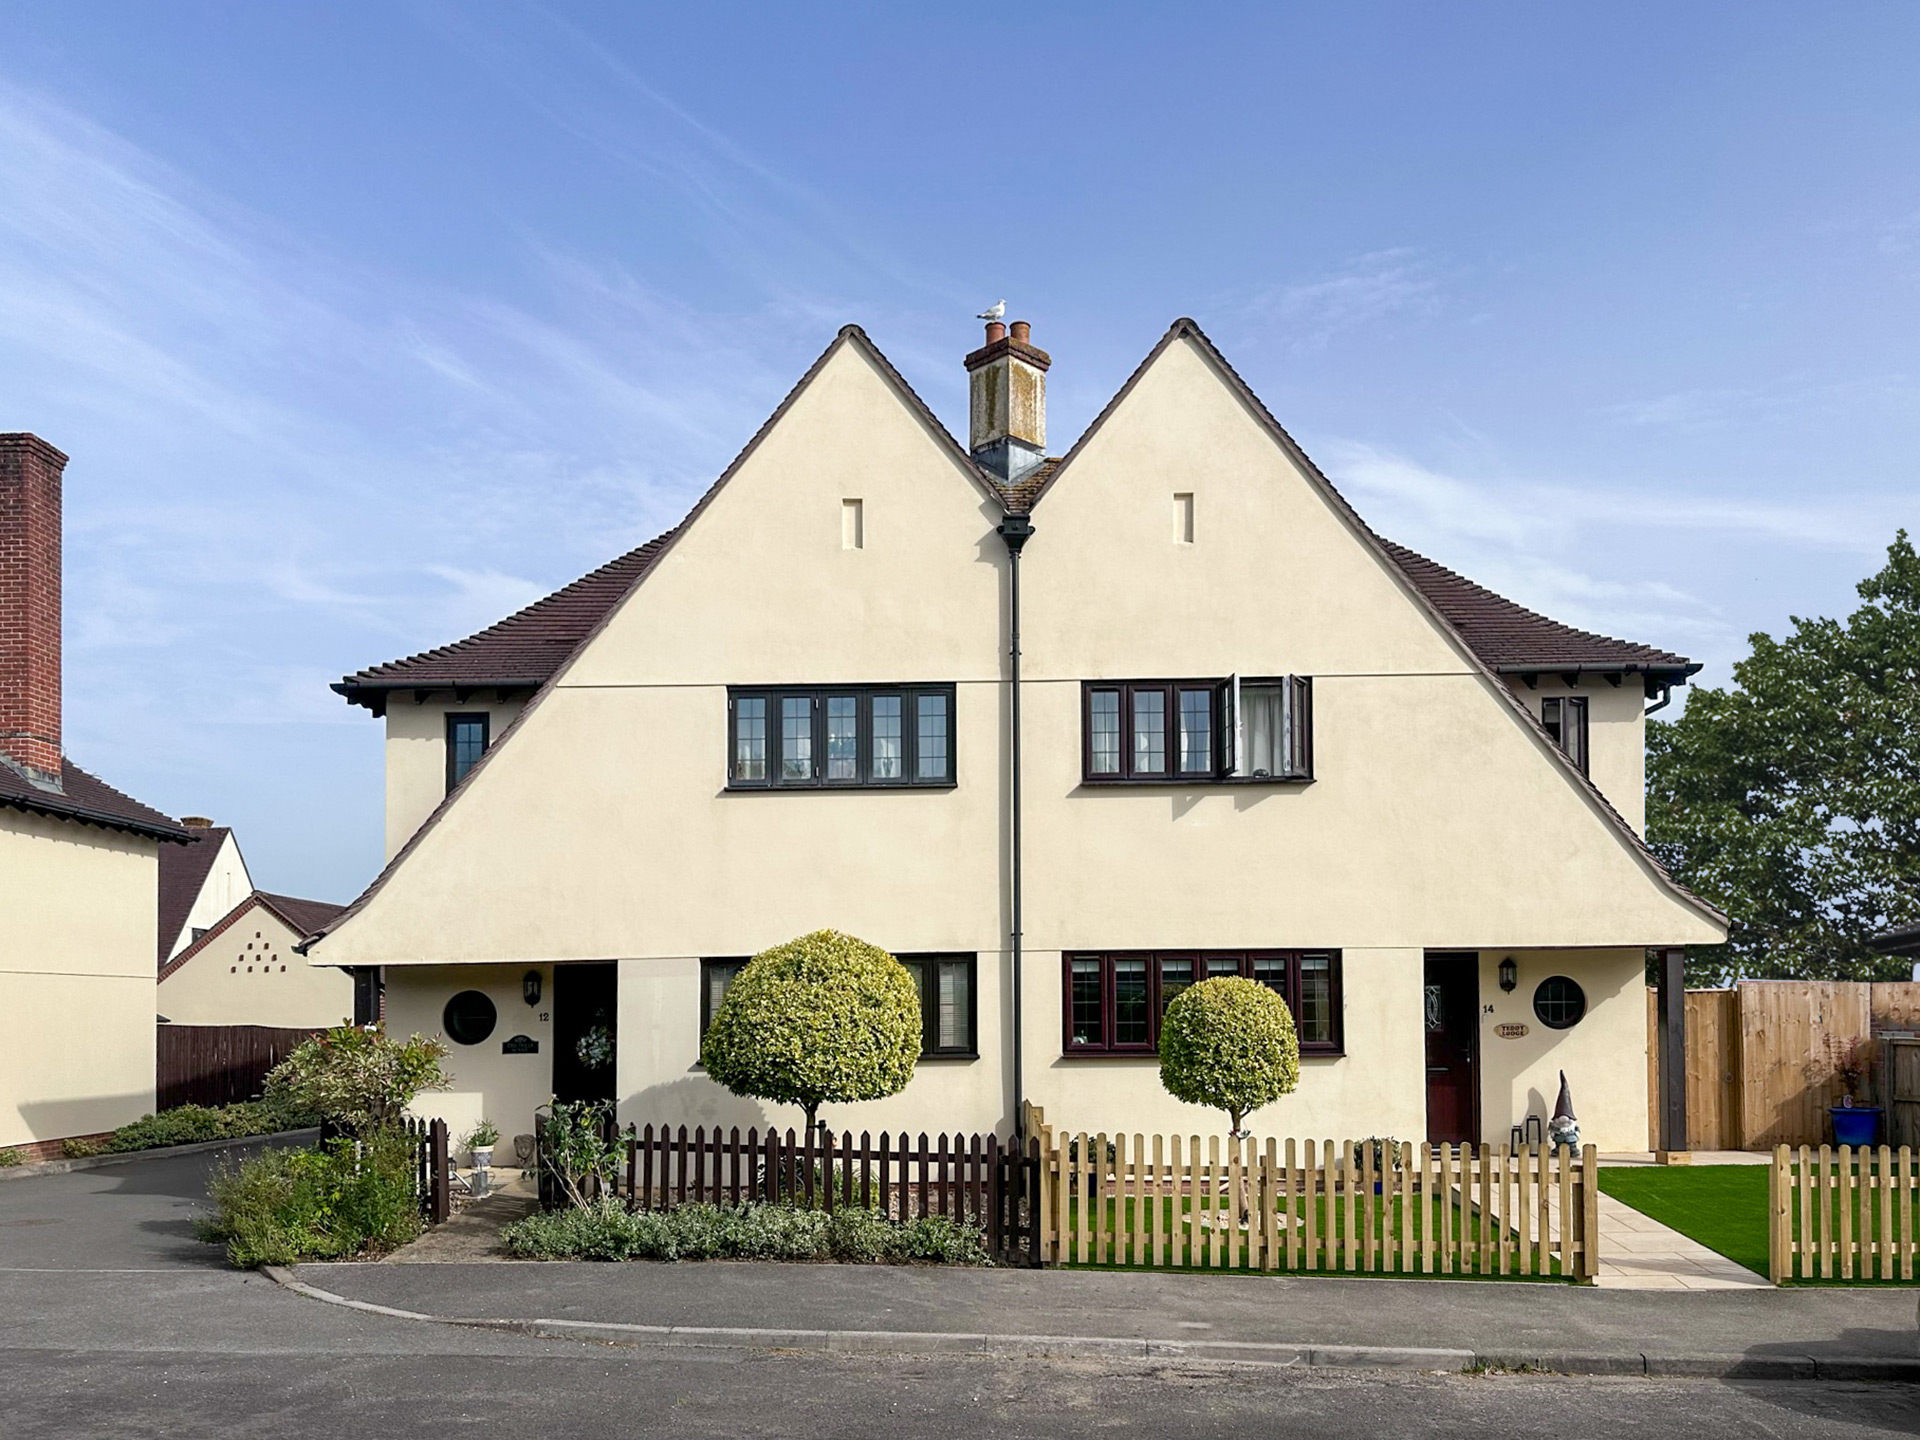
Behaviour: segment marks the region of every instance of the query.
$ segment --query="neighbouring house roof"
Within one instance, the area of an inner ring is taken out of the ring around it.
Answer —
[[[1540,615],[1376,535],[1194,322],[1176,320],[1064,457],[1051,457],[1010,487],[976,463],[858,325],[846,325],[677,526],[499,623],[449,645],[357,672],[331,687],[349,701],[383,714],[388,694],[397,690],[528,688],[540,693],[585,645],[754,451],[842,344],[854,344],[875,363],[972,481],[1012,513],[1031,513],[1164,350],[1180,339],[1193,339],[1281,446],[1367,541],[1400,570],[1417,598],[1489,674],[1569,671],[1648,672],[1650,680],[1681,680],[1701,667],[1676,654],[1575,629]],[[1723,913],[1679,884],[1595,784],[1549,740],[1528,708],[1508,693],[1507,699],[1657,878],[1686,901],[1724,922]],[[498,748],[490,748],[339,918],[349,917],[369,902]]]
[[[272,913],[302,938],[315,933],[340,914],[346,907],[329,903],[274,894],[255,890],[176,956],[162,964],[157,979],[163,981],[212,944],[254,909],[264,909]]]
[[[190,832],[169,817],[129,797],[67,760],[62,761],[62,789],[57,792],[38,788],[10,766],[0,763],[0,806],[182,843],[190,839]]]
[[[1869,946],[1879,952],[1896,956],[1920,958],[1920,923],[1891,929],[1870,937]]]
[[[186,827],[187,845],[162,851],[160,856],[158,961],[164,966],[170,949],[185,922],[230,831],[228,827]]]

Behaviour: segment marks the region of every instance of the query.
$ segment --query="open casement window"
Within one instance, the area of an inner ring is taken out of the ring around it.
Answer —
[[[1308,677],[1233,678],[1166,681],[1090,682],[1083,683],[1083,779],[1089,783],[1189,783],[1293,781],[1312,779],[1311,683]]]
[[[730,687],[728,702],[728,789],[951,787],[955,782],[955,687],[949,683],[893,686],[838,686],[803,688]]]
[[[920,997],[923,1037],[922,1058],[977,1058],[977,956],[975,954],[900,955],[900,963],[913,975]],[[749,961],[744,957],[702,959],[701,966],[700,1034],[703,1039],[730,985]]]
[[[1542,723],[1548,734],[1584,774],[1589,773],[1588,730],[1588,702],[1585,696],[1551,697],[1542,700]]]
[[[1234,975],[1257,981],[1280,995],[1292,1011],[1303,1057],[1343,1055],[1340,951],[1257,950],[1253,951],[1072,952],[1063,955],[1064,1051],[1067,1055],[1156,1054],[1161,1022],[1168,1006],[1183,989],[1208,979]]]

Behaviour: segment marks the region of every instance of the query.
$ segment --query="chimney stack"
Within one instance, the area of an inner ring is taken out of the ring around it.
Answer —
[[[1030,344],[1030,323],[1018,319],[1008,327],[997,320],[987,323],[984,346],[967,356],[964,363],[970,377],[970,452],[976,461],[1006,484],[1014,484],[1037,467],[1045,457],[1045,375],[1051,364],[1050,355]]]
[[[0,760],[43,789],[62,788],[62,473],[68,457],[31,433],[0,434]]]

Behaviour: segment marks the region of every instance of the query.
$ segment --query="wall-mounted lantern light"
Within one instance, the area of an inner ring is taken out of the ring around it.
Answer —
[[[1498,970],[1499,984],[1502,991],[1510,993],[1517,988],[1517,964],[1512,956],[1507,956],[1500,964]]]
[[[523,979],[523,996],[527,1005],[537,1007],[542,993],[542,976],[538,970],[528,970]],[[1511,984],[1506,987],[1512,989]]]

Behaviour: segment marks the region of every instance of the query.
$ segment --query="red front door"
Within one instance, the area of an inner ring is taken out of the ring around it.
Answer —
[[[1424,958],[1424,998],[1428,1141],[1435,1144],[1479,1143],[1478,1035],[1479,1031],[1478,955],[1474,953],[1430,953]]]

